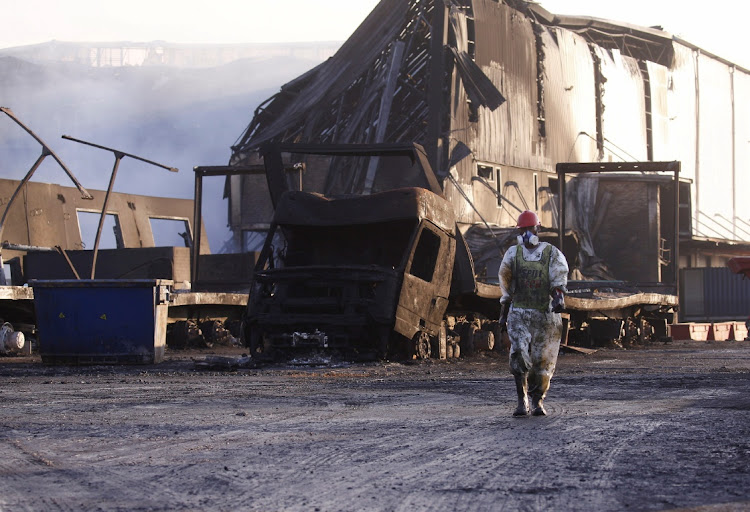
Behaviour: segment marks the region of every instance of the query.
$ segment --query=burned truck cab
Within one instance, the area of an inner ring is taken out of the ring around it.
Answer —
[[[437,336],[448,302],[456,246],[454,213],[451,204],[442,197],[424,188],[413,187],[386,191],[369,195],[333,197],[303,191],[287,191],[280,197],[255,273],[244,322],[243,336],[253,355],[281,357],[312,348],[340,351],[348,357],[366,359],[392,357],[411,358],[419,349],[419,340]]]

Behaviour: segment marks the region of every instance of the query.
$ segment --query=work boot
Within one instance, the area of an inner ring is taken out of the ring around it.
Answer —
[[[518,398],[518,405],[516,410],[514,411],[513,416],[517,417],[526,416],[529,414],[529,407],[527,389],[528,391],[527,378],[527,374],[515,375],[515,381]]]
[[[544,398],[541,396],[536,395],[532,395],[532,410],[531,414],[534,416],[542,416],[546,415],[546,411],[543,406],[543,402]]]
[[[530,392],[532,400],[531,414],[535,416],[542,416],[546,415],[546,410],[544,409],[543,402],[550,385],[550,376],[547,374],[540,374],[535,372],[531,372],[531,380],[532,384]]]

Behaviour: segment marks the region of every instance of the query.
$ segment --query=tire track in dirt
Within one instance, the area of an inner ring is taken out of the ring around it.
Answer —
[[[200,407],[200,400],[187,402],[182,404],[157,400],[150,404],[127,406],[136,415],[115,426],[107,418],[122,418],[123,401],[74,390],[62,404],[55,403],[54,409],[60,410],[85,409],[80,402],[100,400],[110,405],[96,415],[96,425],[91,425],[85,416],[74,416],[65,421],[67,434],[63,437],[44,436],[33,441],[44,446],[43,455],[38,455],[35,460],[59,460],[47,454],[57,453],[71,465],[46,472],[45,480],[49,480],[51,474],[57,483],[45,485],[59,490],[62,497],[52,500],[35,495],[31,501],[35,510],[78,510],[88,507],[84,504],[101,503],[105,508],[123,508],[122,503],[148,504],[149,499],[141,499],[141,492],[174,503],[193,503],[192,508],[199,508],[192,499],[184,500],[182,496],[189,496],[181,482],[181,454],[190,452],[198,443],[204,443],[203,452],[214,458],[221,447],[213,443],[206,447],[202,434],[190,439],[175,439],[171,434],[173,427],[176,434],[185,428],[181,425],[171,425],[160,422],[133,424],[132,419],[144,421],[148,418],[139,412],[154,410],[154,414],[163,417],[176,410],[180,416],[195,416],[189,412],[192,403]],[[222,460],[207,461],[204,457],[198,465],[203,469],[196,471],[196,485],[205,493],[225,487],[223,478],[210,476],[206,485],[200,482],[208,477],[199,475],[208,466],[214,465],[220,472]],[[154,486],[149,480],[163,475],[163,470],[157,470],[155,475],[142,477],[131,470],[137,466],[145,476],[151,473],[157,460],[165,461],[173,476],[171,482],[180,492],[170,493],[168,487]],[[31,479],[21,478],[12,487],[21,488],[33,485],[39,475],[33,474]],[[42,420],[45,424],[40,431],[52,426],[46,424],[55,412],[47,410]],[[20,457],[16,454],[2,459],[16,462]],[[96,481],[96,490],[90,493],[91,478]],[[144,401],[155,398],[145,392]],[[212,433],[210,428],[204,430],[205,437]],[[15,409],[22,414],[26,406]],[[125,402],[134,400],[131,394]],[[17,447],[22,448],[22,443],[16,441]],[[110,502],[107,496],[112,496],[115,501]],[[10,504],[6,495],[5,504]]]
[[[373,493],[375,485],[383,486],[385,481],[393,480],[393,487],[403,487],[401,480],[407,481],[412,478],[402,470],[394,471],[393,465],[404,457],[410,458],[414,456],[410,451],[410,446],[423,442],[405,427],[415,416],[414,407],[424,407],[424,395],[411,393],[400,405],[389,404],[387,419],[373,414],[370,407],[350,408],[343,402],[336,402],[329,397],[323,397],[329,404],[327,410],[317,414],[315,419],[296,425],[292,421],[274,425],[274,429],[267,429],[264,441],[271,444],[263,449],[264,458],[267,450],[284,454],[295,463],[287,464],[281,462],[269,468],[262,478],[267,481],[294,480],[296,487],[314,490],[306,493],[304,499],[326,510],[343,510],[357,507],[347,506],[341,497],[353,493]],[[450,429],[434,438],[433,431],[426,434],[433,435],[431,442],[443,448],[453,446],[456,442]],[[281,502],[266,502],[260,497],[259,505],[279,509],[279,503],[300,505],[299,496],[284,496]],[[456,402],[456,397],[447,394],[442,399],[433,395],[428,402]],[[378,500],[378,508],[395,509],[398,501],[391,506]],[[357,482],[372,482],[357,492]],[[429,447],[419,453],[429,455],[433,449]],[[364,397],[357,395],[354,402],[361,402]],[[320,479],[331,484],[321,486]],[[366,500],[349,503],[370,503]],[[384,434],[372,436],[373,431]]]
[[[611,489],[616,482],[613,473],[616,466],[621,463],[627,449],[637,444],[666,422],[659,420],[655,420],[648,417],[634,417],[625,428],[614,428],[610,431],[603,434],[604,442],[597,443],[597,457],[592,459],[595,463],[588,469],[591,476],[589,485],[579,493],[579,500],[584,507],[593,510],[613,510],[622,506],[611,493],[604,492]]]
[[[395,510],[419,509],[421,499],[428,495],[431,502],[435,494],[455,495],[459,501],[471,490],[456,483],[455,469],[462,470],[463,460],[470,460],[472,448],[465,446],[466,438],[477,435],[478,426],[495,407],[482,401],[462,398],[441,389],[425,394],[414,395],[410,401],[390,408],[388,417],[362,417],[357,420],[383,434],[374,437],[355,432],[340,432],[342,449],[322,457],[313,456],[308,459],[310,464],[331,463],[340,464],[342,468],[356,468],[356,472],[346,469],[327,468],[327,473],[335,480],[370,482],[358,492],[360,497],[378,496],[378,507]],[[346,487],[321,492],[316,497],[325,508],[326,504],[334,507],[338,496],[350,489]],[[385,501],[380,496],[384,490],[399,497]],[[428,413],[433,407],[440,411],[451,410],[448,414],[437,416]],[[452,509],[452,504],[444,509]],[[348,437],[349,442],[342,441]]]
[[[181,499],[181,495],[175,494],[153,483],[146,467],[142,473],[132,471],[133,464],[126,463],[111,465],[110,461],[95,452],[91,460],[77,461],[71,464],[68,457],[64,463],[61,459],[37,452],[27,447],[25,443],[15,438],[3,443],[2,463],[3,487],[13,478],[15,484],[11,488],[16,489],[15,498],[30,504],[29,509],[59,511],[88,509],[93,502],[105,509],[118,508],[123,502],[148,505],[152,498],[160,500],[166,498]],[[10,509],[15,510],[8,492],[2,492],[4,505]],[[36,489],[43,486],[48,491],[37,494]],[[139,449],[133,445],[131,451],[138,453]]]
[[[18,433],[10,432],[5,439],[0,440],[0,510],[30,510],[25,504],[29,495],[33,491],[28,486],[27,475],[40,472],[51,466],[52,462],[27,449],[17,440],[12,437]],[[52,508],[48,510],[62,510],[58,508]]]
[[[55,394],[35,376],[0,391],[2,423],[9,427],[0,439],[18,440],[26,449],[61,467],[50,467],[0,444],[0,461],[17,459],[26,477],[0,481],[0,509],[37,510],[107,509],[324,510],[621,510],[626,502],[641,510],[660,504],[698,505],[727,497],[734,501],[749,480],[741,465],[749,446],[741,439],[727,446],[720,431],[713,433],[706,453],[697,445],[711,427],[746,435],[747,406],[720,389],[749,390],[750,380],[741,373],[718,375],[683,369],[679,362],[670,365],[677,372],[662,377],[660,360],[645,370],[638,368],[644,355],[634,354],[631,365],[623,359],[609,375],[600,364],[586,374],[559,374],[547,401],[548,417],[512,419],[514,400],[513,380],[490,367],[463,363],[339,371],[272,371],[246,375],[182,374],[178,376],[128,375],[125,383],[105,381],[99,393],[93,376],[66,377],[68,387]],[[676,434],[687,432],[688,441],[665,462],[628,461],[635,455],[655,454]],[[687,468],[704,486],[686,498],[663,484],[689,485],[681,479]],[[651,483],[643,479],[644,468],[660,476]],[[642,497],[657,488],[661,502]],[[0,476],[17,466],[0,462]],[[3,506],[2,497],[13,497],[17,507]],[[702,495],[707,479],[714,490]],[[48,394],[55,403],[51,408],[44,403]],[[712,462],[709,475],[702,461]],[[672,474],[677,463],[682,473]]]

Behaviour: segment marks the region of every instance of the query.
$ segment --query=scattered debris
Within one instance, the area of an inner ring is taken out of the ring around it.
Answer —
[[[259,367],[259,363],[248,356],[235,357],[221,356],[209,356],[202,360],[193,359],[195,369],[200,370],[213,370],[234,371],[239,369],[254,368]]]

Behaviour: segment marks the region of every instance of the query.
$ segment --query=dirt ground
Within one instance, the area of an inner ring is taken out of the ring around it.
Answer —
[[[205,359],[212,352],[169,352],[166,362],[151,366],[50,367],[35,358],[0,358],[0,511],[137,510],[422,510],[439,511],[472,510],[750,510],[750,342],[677,342],[635,350],[600,350],[592,355],[562,353],[547,403],[548,417],[513,418],[514,387],[505,356],[492,353],[468,359],[401,364],[397,363],[295,365],[233,371],[198,371],[193,359]],[[241,349],[225,349],[223,355],[241,355]]]

